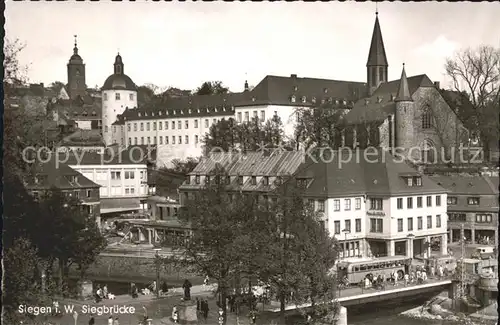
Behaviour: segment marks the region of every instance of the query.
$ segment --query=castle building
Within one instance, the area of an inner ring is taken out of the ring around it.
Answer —
[[[116,132],[117,138],[111,141],[117,143],[124,142],[128,145],[149,143],[159,145],[159,156],[164,161],[202,155],[202,140],[212,124],[223,118],[232,118],[241,123],[257,118],[263,122],[277,115],[282,119],[285,136],[292,137],[302,109],[324,107],[347,110],[336,146],[356,147],[365,148],[370,146],[388,149],[419,161],[438,162],[456,157],[460,143],[467,143],[467,130],[441,95],[438,83],[434,83],[425,75],[407,77],[404,64],[400,80],[388,81],[388,62],[377,12],[367,62],[367,82],[345,81],[298,77],[294,73],[290,77],[266,76],[254,89],[249,90],[247,81],[243,92],[220,95],[192,96],[170,99],[153,108],[128,109],[119,121],[113,121],[116,127],[122,127],[123,132]]]
[[[114,66],[114,73],[107,78],[102,87],[102,98],[103,134],[104,142],[108,145],[115,143],[112,138],[112,124],[117,120],[117,116],[123,114],[126,108],[137,108],[137,88],[131,78],[124,73],[124,66],[121,55],[118,53],[115,59]]]

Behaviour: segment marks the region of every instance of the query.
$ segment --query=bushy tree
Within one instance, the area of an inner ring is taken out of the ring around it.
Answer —
[[[170,168],[165,168],[165,170],[172,172],[181,174],[186,175],[192,171],[197,166],[199,162],[199,158],[189,157],[185,160],[177,159],[173,159],[172,161],[172,165],[174,165]]]
[[[225,94],[229,92],[229,88],[224,86],[221,81],[206,81],[208,82],[204,82],[195,92],[195,95],[208,95],[221,94]]]

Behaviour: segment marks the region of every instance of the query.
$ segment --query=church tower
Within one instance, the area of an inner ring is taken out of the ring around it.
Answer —
[[[405,71],[405,67],[403,63],[403,67],[400,82],[398,92],[394,101],[396,106],[395,111],[395,142],[396,146],[400,150],[406,151],[414,145],[414,104],[409,89],[408,82]]]
[[[68,81],[67,88],[69,97],[72,99],[76,98],[78,96],[84,97],[86,93],[85,72],[85,65],[82,59],[78,53],[77,41],[75,36],[75,42],[74,46],[73,53],[67,65]]]
[[[378,16],[378,12],[376,12],[376,18],[372,38],[366,68],[367,66],[367,86],[368,96],[371,96],[378,87],[382,82],[387,82],[388,78],[388,63],[381,31]]]

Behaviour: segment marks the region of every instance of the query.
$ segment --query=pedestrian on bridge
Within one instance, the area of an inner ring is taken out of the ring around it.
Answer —
[[[443,265],[440,265],[438,270],[439,274],[439,278],[441,279],[444,275],[444,270],[442,266]]]
[[[405,287],[408,286],[409,280],[409,275],[407,272],[404,276],[404,279]]]
[[[433,265],[430,270],[430,275],[433,279],[435,276],[435,268]]]

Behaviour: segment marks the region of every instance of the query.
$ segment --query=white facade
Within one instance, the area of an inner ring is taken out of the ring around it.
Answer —
[[[125,139],[125,126],[123,125],[113,125],[111,126],[112,138],[112,142],[113,144],[117,144],[121,146],[125,146],[127,145]]]
[[[91,121],[89,120],[75,120],[76,126],[77,128],[85,130],[90,130],[92,129],[91,125]]]
[[[117,120],[117,116],[123,113],[127,107],[130,108],[137,108],[137,91],[133,90],[116,90],[113,89],[109,90],[102,90],[102,119],[103,135],[106,145],[109,145],[113,143],[112,132],[112,124]]]
[[[422,195],[390,197],[381,198],[376,196],[372,198],[361,195],[348,197],[328,198],[327,200],[309,199],[309,205],[314,202],[315,210],[323,213],[326,227],[331,235],[339,241],[340,247],[339,258],[346,261],[371,258],[377,255],[371,247],[373,241],[382,242],[386,247],[388,256],[401,255],[396,249],[396,244],[405,246],[404,253],[409,256],[420,253],[413,250],[414,242],[420,240],[420,245],[426,242],[431,242],[431,237],[441,237],[441,252],[446,254],[447,248],[447,209],[446,204],[447,194],[422,194]],[[370,200],[382,200],[382,206],[372,204]],[[429,250],[423,250],[424,257],[429,254]],[[409,208],[408,201],[411,197],[411,208]],[[431,204],[427,205],[428,199]]]
[[[143,198],[147,197],[149,191],[147,181],[147,168],[146,164],[142,164],[124,165],[117,164],[115,165],[75,165],[70,167],[74,169],[92,181],[101,186],[100,191],[100,198]]]

